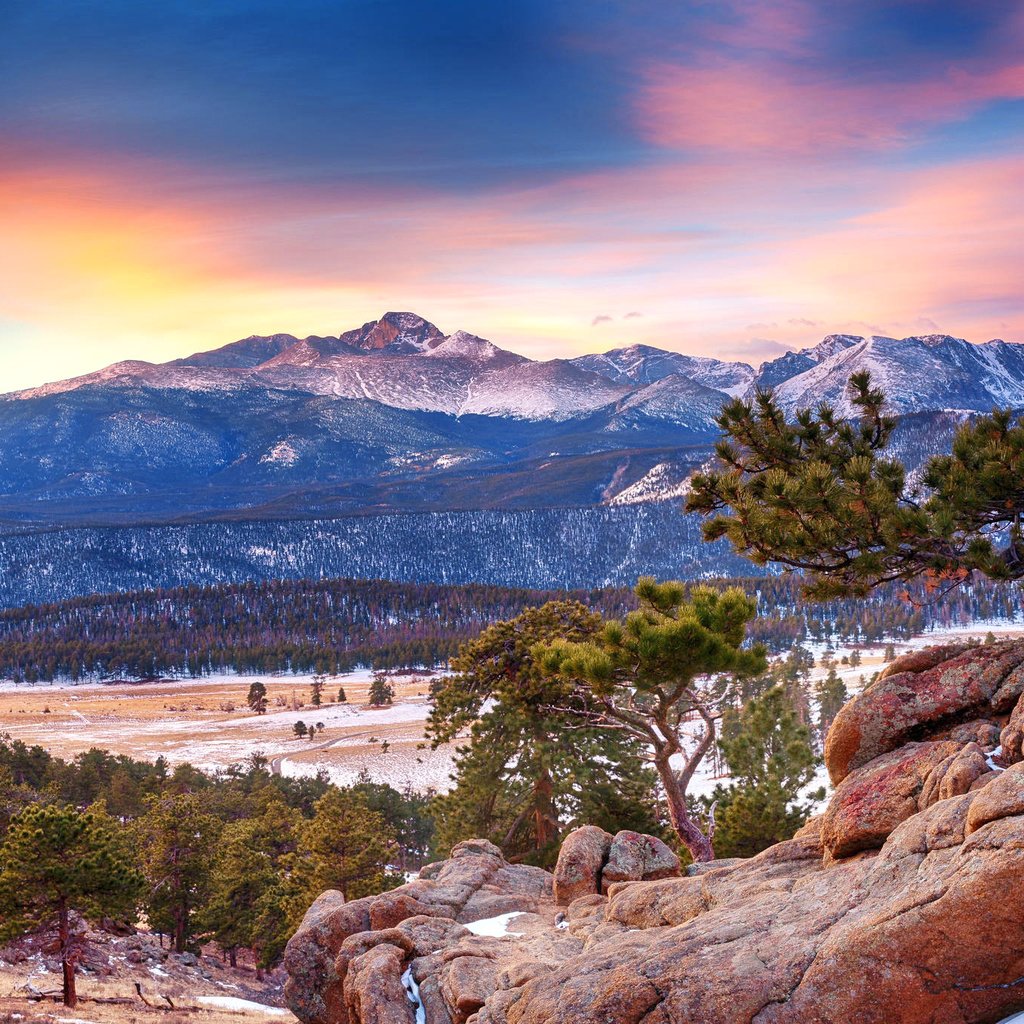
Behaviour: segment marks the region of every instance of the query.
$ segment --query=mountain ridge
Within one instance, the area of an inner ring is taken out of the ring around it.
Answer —
[[[997,340],[977,345],[941,334],[896,339],[831,334],[814,345],[753,366],[637,345],[570,359],[532,360],[463,330],[447,335],[416,313],[392,312],[336,336],[256,335],[164,364],[129,359],[78,377],[0,396],[0,525],[195,521],[210,516],[303,516],[483,509],[566,508],[680,499],[690,474],[713,457],[719,411],[725,402],[771,385],[786,411],[826,401],[848,414],[844,390],[849,373],[869,368],[906,421],[898,437],[902,456],[912,463],[945,443],[962,418],[1002,405],[1024,408],[1024,346]]]

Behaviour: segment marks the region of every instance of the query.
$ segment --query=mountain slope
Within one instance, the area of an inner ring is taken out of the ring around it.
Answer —
[[[572,360],[574,364],[586,370],[598,373],[618,382],[648,385],[671,375],[682,375],[699,384],[733,395],[743,394],[755,376],[752,366],[741,362],[725,362],[707,357],[697,357],[644,345],[635,345],[626,348],[614,349],[602,354],[585,355]]]
[[[963,410],[986,413],[996,406],[1024,406],[1024,357],[1020,347],[997,341],[976,345],[943,334],[900,339],[872,336],[841,347],[806,370],[780,383],[774,393],[784,408],[790,411],[824,402],[832,404],[841,415],[848,416],[856,412],[846,395],[846,384],[853,372],[870,371],[874,385],[881,387],[893,412],[904,413],[931,410]]]
[[[889,395],[893,409],[909,417],[898,433],[901,452],[914,464],[945,443],[962,416],[1004,405],[1024,408],[1024,347],[995,340],[978,346],[945,335],[900,339],[837,335],[762,365],[756,376],[750,366],[637,346],[571,360],[533,361],[462,330],[448,336],[416,313],[393,312],[334,337],[255,336],[167,363],[123,361],[91,374],[0,397],[0,525],[185,521],[221,517],[283,518],[393,512],[549,508],[652,501],[685,494],[688,475],[712,456],[720,408],[732,395],[773,385],[787,410],[828,401],[849,414],[844,388],[851,372],[868,368]]]

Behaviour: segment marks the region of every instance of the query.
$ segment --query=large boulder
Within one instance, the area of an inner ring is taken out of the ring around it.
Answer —
[[[335,971],[335,960],[345,939],[354,934],[367,930],[370,924],[370,901],[361,899],[348,904],[337,890],[327,890],[311,905],[298,929],[286,946],[284,964],[288,977],[285,987],[285,997],[294,1014],[308,1024],[335,1024],[346,1019],[341,979]]]
[[[429,866],[419,878],[386,893],[346,903],[340,892],[328,891],[316,900],[286,947],[284,962],[288,977],[284,994],[293,1013],[306,1024],[363,1024],[369,1007],[383,990],[371,987],[373,974],[386,968],[395,954],[373,952],[380,944],[399,950],[403,958],[427,955],[469,934],[460,924],[510,913],[532,913],[544,905],[553,907],[551,874],[533,866],[507,864],[498,848],[486,840],[473,840],[457,844],[448,860]]]
[[[1024,816],[997,818],[965,837],[965,824],[974,793],[938,802],[899,825],[880,850],[827,864],[811,836],[783,843],[739,865],[699,876],[630,885],[613,894],[607,910],[622,926],[559,968],[525,983],[518,998],[499,1009],[488,1002],[477,1019],[480,1024],[738,1024],[898,1024],[983,1024],[1023,1007],[1024,932],[1019,923],[1018,887],[1024,864]],[[667,909],[685,905],[683,914]]]
[[[825,759],[831,780],[836,786],[854,770],[912,740],[945,738],[942,734],[970,719],[984,719],[986,715],[999,715],[1011,710],[1024,690],[1024,641],[1013,641],[978,647],[931,648],[894,661],[879,677],[840,711],[826,736]]]
[[[926,783],[935,769],[958,756],[961,747],[951,740],[925,743],[911,743],[877,758],[847,776],[837,788],[824,815],[821,832],[824,847],[833,858],[844,857],[862,850],[878,848],[897,826],[918,811],[919,798]]]
[[[680,875],[680,859],[660,838],[624,829],[616,834],[609,849],[608,858],[601,875],[601,892],[608,892],[611,885],[618,882],[652,880]]]
[[[1024,759],[1024,696],[1017,702],[1007,722],[1000,735],[1000,755],[1008,764]]]
[[[601,876],[613,839],[612,835],[597,826],[585,825],[571,832],[562,843],[553,876],[553,889],[556,902],[566,906],[579,897],[599,893],[601,889]]]
[[[345,984],[345,1003],[349,1019],[365,1024],[415,1024],[415,1008],[407,996],[402,980],[405,951],[395,946],[385,943],[374,946],[351,962]]]

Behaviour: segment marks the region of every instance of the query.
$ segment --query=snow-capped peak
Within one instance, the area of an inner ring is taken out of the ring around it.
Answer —
[[[365,351],[379,351],[385,349],[399,353],[425,352],[444,342],[444,335],[437,327],[415,313],[407,312],[387,312],[378,320],[365,323],[361,328],[341,334],[339,341]]]
[[[438,358],[466,358],[491,360],[503,355],[512,355],[490,342],[460,329],[423,354]]]

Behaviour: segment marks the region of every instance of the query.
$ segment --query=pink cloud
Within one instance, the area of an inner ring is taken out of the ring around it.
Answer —
[[[901,143],[923,129],[964,117],[992,100],[1024,98],[1024,62],[975,71],[951,66],[940,70],[933,79],[907,83],[851,80],[778,61],[762,63],[723,59],[715,64],[694,66],[660,63],[648,67],[635,105],[640,131],[651,141],[667,148],[709,150],[735,153],[824,154],[837,150],[882,148]]]
[[[901,179],[890,196],[875,209],[817,233],[781,244],[775,249],[772,275],[765,280],[766,287],[801,292],[809,306],[833,320],[847,315],[908,333],[934,329],[936,324],[981,341],[1009,311],[1009,323],[1018,334],[1024,329],[1024,308],[1020,296],[1020,278],[1024,260],[1024,213],[1020,201],[1020,183],[1024,178],[1024,156],[965,161],[957,165],[925,170]]]

